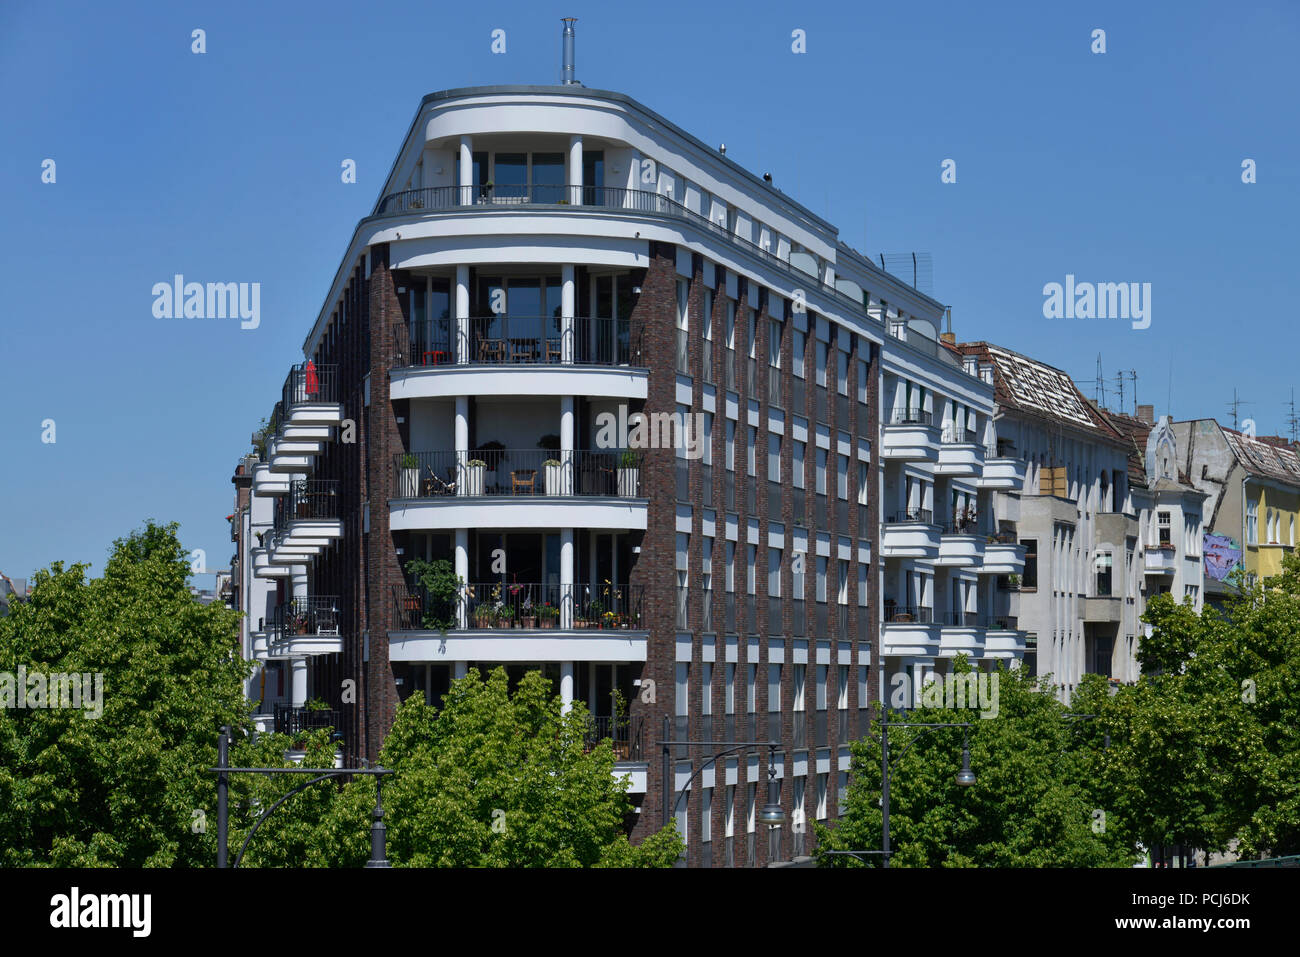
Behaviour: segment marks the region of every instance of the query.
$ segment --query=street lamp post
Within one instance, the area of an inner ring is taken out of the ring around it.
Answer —
[[[882,843],[883,867],[889,868],[891,855],[890,814],[890,758],[888,737],[889,721],[889,708],[882,709],[881,722],[882,746]],[[899,755],[900,761],[914,743],[934,728],[955,727],[969,729],[970,723],[896,723],[893,727],[907,727],[924,729],[906,745]],[[970,756],[968,744],[968,736],[964,731],[961,768],[956,777],[957,786],[968,787],[975,785],[975,776],[970,767]]]
[[[768,751],[768,800],[758,812],[758,821],[771,827],[781,826],[786,819],[781,805],[773,757],[775,749],[779,748],[779,741],[671,741],[671,725],[669,715],[664,715],[664,737],[659,743],[662,747],[662,766],[663,778],[662,791],[663,825],[667,826],[690,787],[692,781],[720,757],[751,747],[766,747]],[[710,756],[690,775],[679,794],[672,777],[671,760],[671,750],[672,746],[691,747],[721,747],[725,749]],[[670,810],[669,797],[674,797]]]

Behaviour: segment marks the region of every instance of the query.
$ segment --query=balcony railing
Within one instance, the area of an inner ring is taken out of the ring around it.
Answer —
[[[574,317],[570,329],[564,329],[565,321],[558,316],[538,317],[491,315],[464,319],[438,318],[412,321],[405,331],[406,350],[394,358],[397,366],[436,366],[460,363],[479,365],[576,365],[627,366],[641,362],[640,334],[633,338],[630,321],[607,318]],[[399,326],[398,337],[400,349],[402,334]]]
[[[980,617],[977,612],[957,611],[950,610],[935,613],[933,620],[942,626],[951,627],[977,627],[980,623]]]
[[[276,606],[272,621],[272,630],[277,639],[300,635],[307,636],[338,636],[340,632],[339,596],[306,596],[297,597]]]
[[[969,536],[986,535],[976,519],[958,520],[942,523],[941,529],[943,535],[965,535]]]
[[[281,402],[283,410],[289,410],[294,404],[317,403],[332,403],[338,401],[338,390],[337,386],[338,368],[335,364],[317,366],[312,363],[293,365],[283,385]]]
[[[944,427],[942,437],[942,442],[946,444],[977,444],[977,433],[973,430],[958,427],[950,423]]]
[[[914,623],[929,624],[934,622],[934,612],[931,607],[898,605],[887,600],[884,603],[884,623]]]
[[[632,720],[626,717],[617,718],[606,716],[588,716],[588,727],[585,738],[585,745],[589,750],[608,738],[611,741],[616,759],[626,761],[639,761],[643,759],[644,747],[643,719]]]
[[[280,704],[276,704],[273,711],[273,729],[275,733],[291,735],[295,736],[308,731],[329,728],[339,731],[342,727],[343,721],[342,711],[337,709],[317,710]]]
[[[289,494],[276,499],[273,526],[276,532],[284,530],[290,522],[297,520],[314,520],[337,519],[339,514],[338,497],[338,480],[296,480],[291,483]]]
[[[931,412],[923,410],[900,407],[892,410],[888,425],[919,425],[930,426],[933,422],[933,417]]]
[[[587,496],[632,498],[640,496],[643,450],[578,450],[563,452],[532,449],[528,450],[473,450],[461,453],[450,451],[401,453],[394,456],[397,498],[416,498],[452,496]]]
[[[457,630],[463,628],[480,630],[531,629],[590,629],[621,630],[642,628],[644,587],[639,584],[581,584],[494,582],[464,584],[454,601],[432,595],[421,585],[394,586],[395,630]]]
[[[925,509],[906,509],[895,513],[887,519],[887,524],[933,524],[933,511]]]
[[[1018,618],[1014,616],[986,616],[980,621],[980,627],[991,630],[1018,630]]]

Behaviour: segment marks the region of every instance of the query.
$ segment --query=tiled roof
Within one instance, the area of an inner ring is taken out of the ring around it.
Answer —
[[[1128,477],[1130,486],[1147,486],[1147,477],[1145,467],[1147,440],[1153,426],[1138,418],[1125,414],[1106,411],[1105,415],[1112,427],[1123,436],[1128,447]]]
[[[956,349],[964,355],[976,355],[984,362],[991,362],[994,367],[995,399],[1002,408],[1021,410],[1038,416],[1056,419],[1076,427],[1092,431],[1112,441],[1124,441],[1123,437],[1087,401],[1066,373],[1049,365],[987,342],[961,343]]]
[[[1248,437],[1242,433],[1223,426],[1219,426],[1237,459],[1247,471],[1254,475],[1300,486],[1300,457],[1291,449],[1277,446],[1261,440]]]

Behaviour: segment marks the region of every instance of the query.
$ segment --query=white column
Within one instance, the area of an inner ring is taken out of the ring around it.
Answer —
[[[465,677],[467,674],[467,661],[457,661],[453,663],[453,678],[457,679]]]
[[[921,696],[928,677],[928,672],[932,670],[932,667],[923,662],[915,662],[913,665],[913,698],[912,707],[919,707],[921,704]]]
[[[561,662],[560,694],[562,702],[562,713],[567,713],[572,710],[574,686],[575,663],[571,661]]]
[[[575,205],[581,205],[583,201],[583,195],[581,187],[583,186],[583,141],[581,135],[574,135],[570,137],[569,156],[569,165],[567,181],[569,186],[576,186],[580,188],[570,190],[569,202]]]
[[[472,152],[472,139],[469,135],[460,137],[458,172],[458,184],[460,188],[459,204],[468,204],[473,202],[473,197],[471,196],[473,179]]]
[[[453,478],[456,484],[456,495],[466,495],[468,490],[466,462],[467,464],[469,447],[468,396],[458,395],[455,400],[455,433],[456,471]]]
[[[573,363],[575,358],[574,321],[576,302],[575,266],[571,264],[562,264],[561,354],[562,362],[568,364]]]
[[[574,543],[574,529],[570,527],[561,529],[560,566],[560,603],[561,615],[559,624],[561,628],[572,628],[574,613],[574,560],[575,556]]]
[[[574,454],[575,432],[575,400],[572,395],[561,396],[560,432],[561,494],[572,495],[575,491],[578,463]]]
[[[470,361],[469,314],[470,301],[469,278],[469,265],[463,264],[456,267],[456,295],[455,308],[457,340],[455,344],[457,360],[460,364]]]
[[[455,573],[459,581],[468,583],[469,571],[468,544],[468,529],[458,527],[455,531]],[[457,615],[458,627],[464,629],[468,624],[468,610],[464,601],[458,604]]]
[[[307,661],[306,657],[296,658],[290,660],[291,672],[291,705],[295,708],[301,708],[305,705],[307,698]]]

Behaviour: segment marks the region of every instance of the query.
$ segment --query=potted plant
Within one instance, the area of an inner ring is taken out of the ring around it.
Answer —
[[[625,450],[620,454],[617,475],[618,496],[623,497],[636,497],[638,490],[638,482],[640,458],[638,453],[633,450]]]
[[[616,759],[626,760],[629,756],[629,741],[624,733],[628,726],[628,703],[626,698],[619,689],[615,688],[610,691],[612,717],[611,724],[611,737]]]
[[[538,617],[530,596],[526,596],[520,608],[519,618],[520,622],[520,627],[526,629],[536,629],[538,621]]]
[[[472,459],[467,462],[466,472],[465,495],[480,496],[484,494],[485,478],[487,463],[481,459]]]
[[[552,629],[557,626],[559,615],[559,608],[547,602],[539,605],[536,610],[537,614],[538,626],[543,629]]]
[[[1017,574],[1012,573],[1008,576],[1007,580],[1009,588],[1014,591],[1019,589],[1021,585],[1021,577]]]
[[[591,601],[588,605],[586,616],[587,621],[593,623],[592,627],[600,627],[600,624],[604,610],[604,605],[599,599]]]
[[[306,711],[316,712],[329,711],[329,706],[323,699],[317,698],[312,698],[305,702],[304,707]]]
[[[414,498],[418,496],[418,483],[420,468],[419,458],[414,454],[408,453],[401,456],[400,465],[399,496],[403,498]]]
[[[610,610],[603,613],[601,619],[603,629],[612,629],[617,626],[618,616],[614,611]]]
[[[464,582],[455,574],[454,565],[449,559],[439,559],[431,562],[421,559],[413,559],[406,564],[406,571],[417,579],[424,589],[427,599],[421,624],[426,629],[444,632],[457,627],[457,606]],[[418,596],[410,595],[407,600],[415,599],[417,605],[409,611],[418,610]]]
[[[515,617],[514,609],[505,604],[498,604],[497,609],[497,627],[506,628],[518,627]]]

